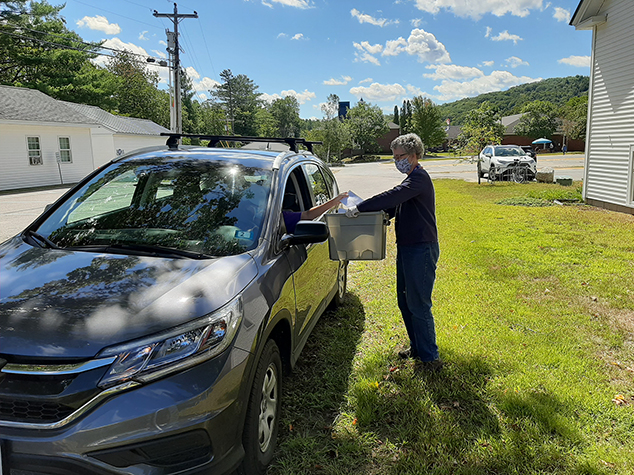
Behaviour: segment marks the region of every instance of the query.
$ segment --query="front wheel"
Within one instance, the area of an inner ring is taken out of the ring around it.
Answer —
[[[343,304],[344,299],[347,288],[347,271],[348,261],[339,261],[339,264],[337,278],[337,290],[333,298],[331,307],[336,308]]]
[[[496,180],[497,179],[496,170],[494,166],[490,166],[490,167],[487,174],[487,178],[489,183],[494,183]]]
[[[240,475],[261,475],[265,473],[268,465],[271,462],[276,445],[278,432],[278,422],[280,413],[281,401],[282,363],[279,349],[274,340],[268,340],[257,365],[255,377],[250,394],[243,436],[243,444],[245,452],[245,457],[239,469]]]
[[[516,183],[522,184],[528,180],[526,168],[522,167],[515,167],[512,174],[513,180]]]

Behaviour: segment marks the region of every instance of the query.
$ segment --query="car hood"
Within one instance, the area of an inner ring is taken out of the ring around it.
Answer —
[[[223,306],[239,293],[257,275],[257,265],[248,254],[204,260],[175,259],[47,249],[32,247],[16,237],[0,245],[0,354],[67,359],[93,357],[104,347],[154,333],[205,315]]]

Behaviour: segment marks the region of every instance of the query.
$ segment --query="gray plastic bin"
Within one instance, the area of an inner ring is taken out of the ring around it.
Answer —
[[[380,260],[386,257],[386,231],[388,216],[383,211],[362,213],[355,218],[347,218],[344,213],[332,213],[324,215],[330,232],[329,243],[330,260]]]

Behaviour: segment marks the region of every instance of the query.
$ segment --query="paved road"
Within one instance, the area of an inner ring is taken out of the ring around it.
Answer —
[[[65,187],[38,191],[0,194],[0,243],[21,231],[41,213],[46,205],[53,202],[69,188]],[[342,191],[351,190],[363,198],[367,198],[379,192],[390,188],[401,182],[404,176],[396,170],[392,160],[360,164],[350,164],[343,167],[332,168]],[[454,159],[443,159],[441,160],[424,160],[423,165],[433,179],[448,178],[477,182],[476,165]],[[553,156],[538,156],[538,169],[548,167],[555,169],[556,176],[571,176],[575,181],[583,179],[583,155]]]

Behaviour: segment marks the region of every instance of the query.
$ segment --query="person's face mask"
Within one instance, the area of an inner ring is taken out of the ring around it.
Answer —
[[[404,174],[408,174],[411,169],[411,165],[407,158],[403,158],[405,159],[395,160],[395,165],[398,171]]]

